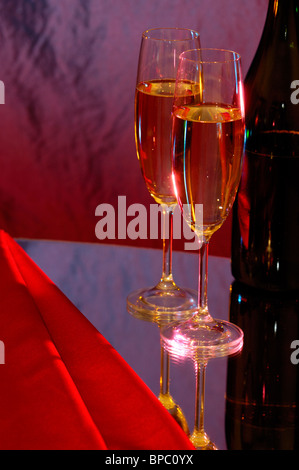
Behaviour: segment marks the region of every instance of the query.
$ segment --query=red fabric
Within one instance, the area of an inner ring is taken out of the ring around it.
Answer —
[[[105,339],[33,262],[14,240],[1,230],[0,235],[0,277],[1,285],[0,308],[0,340],[5,344],[5,364],[0,364],[0,449],[6,449],[161,449],[193,449],[191,443],[173,419],[148,388]]]

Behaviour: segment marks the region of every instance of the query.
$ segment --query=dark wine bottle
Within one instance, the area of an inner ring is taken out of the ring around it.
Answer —
[[[242,352],[237,356],[228,359],[225,424],[227,445],[228,450],[299,450],[299,293],[284,293],[261,291],[241,283],[235,282],[232,286],[230,312],[230,320],[242,327],[244,334],[244,344]]]
[[[299,98],[299,0],[270,0],[265,24],[259,46],[245,79],[246,139],[244,161],[241,181],[233,210],[232,241],[232,273],[235,279],[255,287],[276,291],[284,291],[299,290]]]

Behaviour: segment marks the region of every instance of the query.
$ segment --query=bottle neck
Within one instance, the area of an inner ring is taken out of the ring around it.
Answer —
[[[298,56],[299,22],[299,0],[269,0],[268,8],[265,23],[259,45],[246,77],[246,82],[249,83],[254,79],[256,73],[256,69],[260,63],[264,63],[264,70],[271,70],[272,76],[277,70],[277,66],[281,65],[281,62],[285,62],[290,59],[285,56],[292,55],[291,61],[294,61],[294,56]],[[285,63],[285,72],[289,73],[289,64]]]
[[[270,32],[273,40],[278,40],[286,42],[293,42],[297,43],[297,28],[299,31],[299,0],[269,0],[268,8],[262,41],[266,35],[269,40],[269,34]]]
[[[299,147],[299,104],[295,105],[291,99],[293,87],[297,88],[299,65],[299,0],[270,0],[265,25],[257,51],[245,79],[246,129],[246,148],[251,151],[261,153],[268,152],[276,156],[289,156],[298,155]]]

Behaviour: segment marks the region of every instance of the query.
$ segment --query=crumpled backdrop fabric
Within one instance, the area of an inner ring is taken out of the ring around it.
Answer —
[[[0,300],[0,322],[1,340],[5,346],[5,361],[0,366],[0,450],[42,449],[149,449],[193,449],[189,439],[149,389],[109,343],[35,264],[13,239],[4,232],[0,230],[0,275],[2,294]]]

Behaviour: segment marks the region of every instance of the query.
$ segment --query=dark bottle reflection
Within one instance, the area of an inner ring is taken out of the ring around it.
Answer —
[[[228,450],[293,450],[299,448],[299,416],[298,412],[299,400],[299,293],[291,295],[284,295],[260,291],[237,282],[233,282],[231,292],[230,320],[242,328],[244,332],[244,346],[241,354],[228,359],[228,366],[225,421],[227,446]]]

